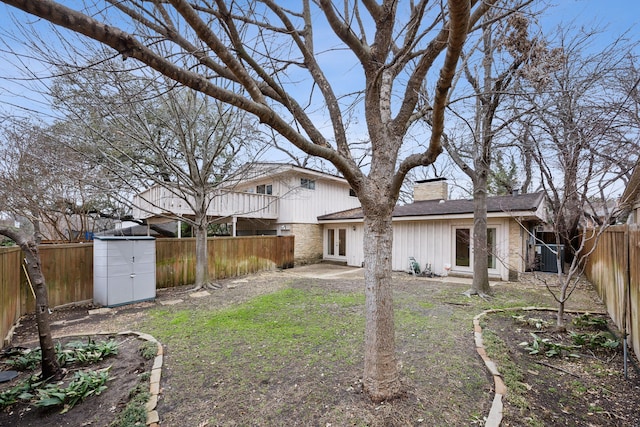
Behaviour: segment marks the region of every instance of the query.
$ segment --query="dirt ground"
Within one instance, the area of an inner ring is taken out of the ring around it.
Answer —
[[[109,380],[107,384],[107,389],[98,396],[93,396],[64,414],[60,414],[61,408],[40,408],[23,404],[14,405],[0,412],[0,426],[24,427],[35,426],[61,427],[66,426],[106,426],[114,419],[116,414],[124,408],[129,400],[129,393],[137,384],[141,373],[150,371],[152,361],[146,360],[139,354],[138,350],[141,342],[136,336],[128,335],[107,335],[91,336],[96,342],[107,341],[112,339],[118,342],[118,352],[117,356],[107,358],[98,363],[91,365],[92,371],[109,367]],[[10,382],[0,385],[0,392],[18,382],[26,379],[32,372],[21,372],[19,376]],[[57,340],[62,344],[72,341],[82,340],[86,342],[86,337],[70,337]],[[65,387],[73,376],[74,368],[70,368],[62,381]],[[21,328],[21,336],[32,338],[32,334]],[[25,319],[24,328],[30,329],[31,319]],[[31,347],[32,341],[28,340],[19,345]],[[0,363],[4,360],[0,357]]]
[[[360,366],[348,367],[335,366],[335,371],[315,375],[292,360],[282,375],[307,380],[310,386],[320,386],[330,378],[338,378],[335,384],[327,388],[327,398],[333,401],[329,406],[316,401],[314,418],[302,424],[296,422],[310,397],[301,395],[304,384],[299,381],[264,379],[245,395],[232,395],[232,390],[205,379],[201,384],[185,377],[185,368],[176,364],[175,349],[166,348],[158,410],[162,425],[210,427],[206,414],[215,412],[218,425],[232,426],[247,425],[316,425],[325,427],[343,425],[395,426],[422,425],[482,425],[493,398],[493,384],[474,348],[471,317],[492,305],[479,300],[453,300],[450,295],[459,295],[468,286],[447,281],[429,283],[398,272],[394,277],[397,293],[417,296],[434,304],[425,314],[461,324],[466,334],[455,340],[453,351],[463,352],[470,368],[479,371],[482,386],[466,384],[450,375],[447,357],[436,358],[433,366],[419,368],[428,370],[427,380],[416,379],[410,375],[403,380],[408,391],[404,399],[374,406],[362,395],[359,382]],[[519,343],[527,339],[528,329],[515,324],[510,316],[487,317],[487,327],[495,331],[508,346],[510,356],[526,374],[522,381],[525,388],[526,408],[516,407],[506,401],[504,425],[515,426],[545,425],[640,426],[640,381],[635,368],[630,367],[628,380],[621,379],[621,352],[584,354],[581,360],[533,358]],[[54,336],[135,330],[143,323],[149,308],[180,299],[180,308],[226,307],[291,286],[311,286],[348,291],[362,290],[362,270],[330,269],[324,272],[297,268],[283,272],[267,272],[247,277],[222,281],[223,289],[201,298],[193,298],[188,287],[159,291],[155,302],[146,302],[115,308],[106,314],[88,315],[89,306],[55,310],[51,316]],[[0,426],[108,426],[127,400],[127,395],[142,370],[149,370],[150,366],[138,355],[136,339],[124,336],[116,359],[104,361],[112,365],[113,377],[106,392],[88,399],[64,415],[17,406],[0,413]],[[414,343],[410,334],[399,331],[397,345],[404,366],[418,366],[425,361],[425,352],[433,352],[439,344]],[[501,283],[494,289],[503,303],[526,288],[528,292],[536,292],[545,300],[545,291],[537,284],[527,281],[519,283]],[[33,346],[38,336],[33,318],[27,315],[16,329],[13,346]],[[591,310],[603,309],[591,291],[585,290],[583,299],[576,297],[576,305]],[[262,420],[256,419],[250,406],[279,407]],[[474,406],[474,418],[468,418],[470,404]],[[285,407],[282,400],[295,402]],[[340,423],[329,423],[330,419],[340,419]],[[0,391],[8,385],[0,383]]]
[[[555,327],[556,313],[548,311],[521,311],[487,315],[485,330],[493,330],[506,344],[508,355],[522,374],[517,386],[523,391],[526,402],[523,406],[515,399],[510,399],[508,394],[505,404],[505,416],[502,426],[536,425],[553,426],[640,426],[640,377],[637,363],[633,357],[628,361],[626,380],[624,374],[623,352],[620,344],[614,350],[585,346],[572,348],[576,343],[570,339],[570,333],[583,334],[614,333],[619,337],[620,333],[607,316],[593,316],[607,320],[607,328],[576,326],[572,321],[579,315],[571,313],[566,314],[567,331],[558,332]],[[554,343],[563,345],[571,350],[562,351],[562,356],[531,355],[522,343],[533,343],[532,333],[542,339],[547,339]],[[532,324],[514,320],[513,315],[523,316],[527,319],[534,319]],[[540,326],[537,320],[542,320],[545,326]]]

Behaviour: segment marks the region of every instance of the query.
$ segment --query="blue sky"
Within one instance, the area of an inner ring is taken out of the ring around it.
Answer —
[[[628,36],[636,40],[640,39],[640,0],[547,0],[550,5],[547,14],[541,20],[548,33],[553,34],[553,30],[560,23],[573,22],[577,25],[584,25],[588,27],[597,26],[605,28],[605,32],[598,36],[598,41],[594,47],[605,46],[624,32],[628,30]],[[40,97],[27,89],[5,79],[20,74],[19,68],[23,66],[12,59],[7,60],[0,52],[0,113],[14,110],[13,104],[26,105],[32,105]],[[18,20],[22,22],[33,22],[38,20],[8,6],[0,3],[0,41],[7,41],[3,35],[4,31],[11,32],[14,24],[9,17],[9,11],[13,12]],[[79,4],[79,0],[61,0],[73,7]],[[31,63],[30,68],[47,72],[35,63]],[[40,109],[42,105],[34,108]]]
[[[595,26],[603,28],[604,32],[599,36],[604,44],[610,42],[628,30],[628,36],[636,40],[640,40],[640,1],[636,0],[548,0],[552,4],[542,22],[549,31],[561,23],[575,22],[576,25]]]
[[[552,36],[558,24],[571,22],[578,26],[583,25],[587,27],[597,26],[603,28],[604,32],[598,35],[597,41],[593,44],[593,48],[604,48],[623,33],[627,31],[627,36],[634,40],[640,40],[640,0],[546,0],[549,5],[546,14],[540,19],[547,34]],[[25,112],[16,106],[21,106],[39,111],[50,111],[48,101],[31,88],[38,83],[32,82],[18,84],[7,79],[21,74],[19,69],[21,65],[11,58],[4,58],[0,51],[0,123],[4,114],[17,114],[24,116]],[[2,34],[13,31],[14,23],[9,17],[9,11],[21,22],[35,22],[39,20],[18,10],[0,3],[0,47],[3,42],[11,42]],[[40,74],[47,74],[48,70],[37,62],[31,61],[28,67]],[[73,7],[82,2],[78,0],[58,0]],[[361,120],[352,130],[359,134],[358,126],[365,127]],[[47,24],[41,21],[38,28],[46,28]],[[340,69],[344,72],[342,65]]]

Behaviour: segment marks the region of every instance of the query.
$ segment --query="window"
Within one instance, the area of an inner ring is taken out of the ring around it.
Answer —
[[[259,194],[263,194],[272,195],[272,185],[270,184],[266,185],[258,185],[256,188],[256,193]]]
[[[357,197],[355,190],[354,191],[351,187],[349,190],[349,196],[353,197]]]
[[[455,228],[455,265],[458,267],[471,267],[473,263],[473,251],[471,250],[473,243],[471,229],[469,228]],[[497,228],[487,228],[487,265],[489,269],[497,269],[497,264],[496,250],[497,246]]]
[[[488,268],[492,269],[496,269],[496,236],[497,228],[487,228],[487,240],[488,264]]]
[[[312,190],[315,190],[315,180],[310,179],[306,178],[301,178],[300,183],[301,187],[304,188]]]
[[[466,228],[459,228],[455,230],[455,265],[462,267],[471,267],[470,236],[470,229]]]

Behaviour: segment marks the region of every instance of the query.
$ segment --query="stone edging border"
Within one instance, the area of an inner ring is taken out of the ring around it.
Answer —
[[[499,371],[495,363],[488,356],[485,348],[483,344],[482,329],[480,325],[480,319],[488,314],[494,313],[522,311],[557,311],[557,308],[545,307],[533,307],[517,307],[501,309],[492,309],[486,310],[477,315],[473,318],[474,336],[476,350],[484,362],[486,367],[492,375],[494,380],[494,390],[495,392],[491,407],[485,423],[485,427],[499,427],[503,417],[503,406],[502,399],[506,394],[507,388]],[[608,315],[608,313],[583,310],[569,310],[565,309],[565,313],[584,313],[588,312],[593,314]]]
[[[160,390],[161,371],[163,363],[163,348],[161,343],[155,339],[152,335],[135,331],[124,331],[118,332],[77,333],[59,336],[55,336],[55,339],[73,337],[82,337],[96,335],[117,335],[121,336],[128,335],[135,335],[139,339],[145,340],[157,344],[157,352],[152,366],[150,380],[150,397],[145,406],[147,411],[147,418],[146,425],[150,427],[159,427],[159,415],[156,409]]]

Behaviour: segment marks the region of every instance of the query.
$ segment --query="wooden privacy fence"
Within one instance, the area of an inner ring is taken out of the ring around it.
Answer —
[[[217,237],[208,239],[209,269],[210,276],[213,280],[244,275],[275,268],[293,268],[294,250],[294,236],[248,236],[246,237]],[[180,239],[157,239],[156,244],[156,288],[164,288],[178,286],[195,282],[195,238],[184,238]]]
[[[259,271],[277,268],[292,268],[294,259],[294,236],[249,236],[239,237],[210,238],[208,242],[209,268],[211,276],[214,280],[254,273]],[[76,244],[44,245],[39,247],[44,276],[47,284],[50,306],[55,307],[64,305],[91,301],[93,297],[93,243],[88,243]],[[6,337],[11,327],[21,316],[34,310],[35,303],[22,267],[23,254],[19,248],[0,248],[0,339]],[[195,238],[184,239],[156,239],[156,288],[163,288],[190,284],[195,282]]]
[[[601,236],[594,251],[590,256],[586,265],[585,273],[590,282],[595,286],[611,317],[622,332],[626,326],[629,341],[633,348],[636,357],[640,359],[640,319],[639,315],[640,297],[640,227],[636,225],[622,225],[609,227]],[[593,247],[592,242],[588,242],[587,252]]]

